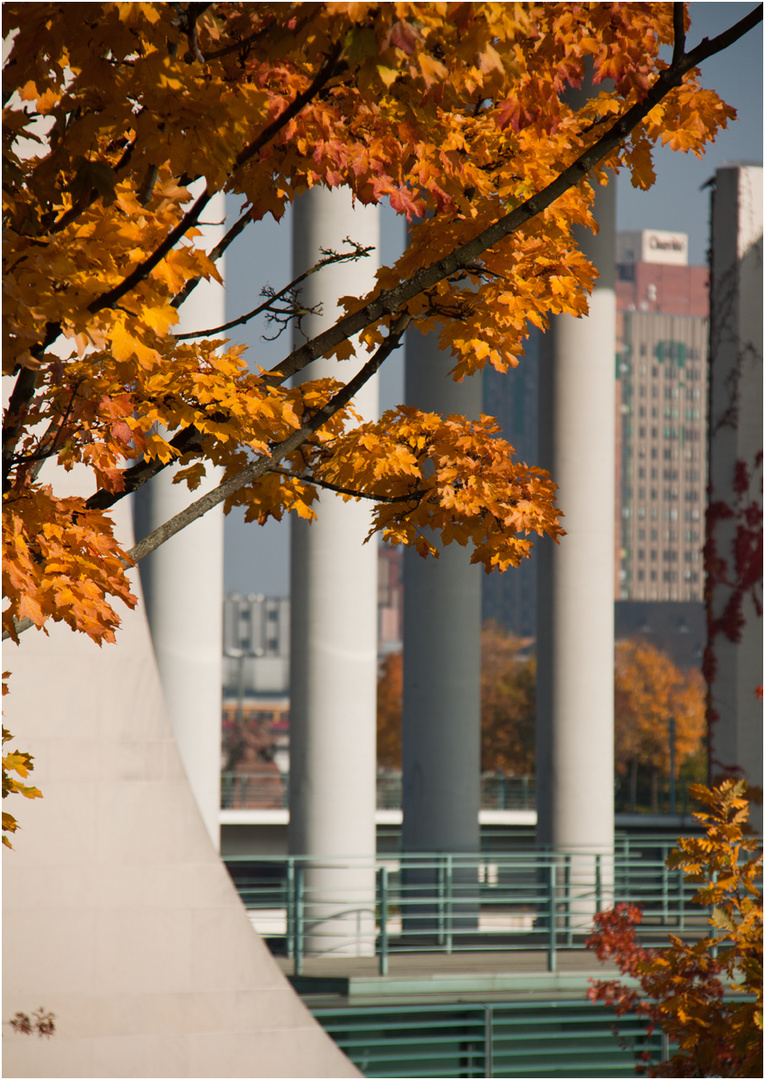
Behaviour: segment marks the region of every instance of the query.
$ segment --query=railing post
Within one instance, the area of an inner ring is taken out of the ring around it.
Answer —
[[[665,859],[663,860],[662,883],[662,912],[664,925],[667,926],[669,922],[669,870]]]
[[[446,884],[446,936],[445,947],[448,954],[452,953],[453,937],[454,900],[453,881],[453,859],[451,854],[447,854],[445,868]]]
[[[484,1076],[488,1078],[493,1078],[493,1007],[489,1004],[484,1004]]]
[[[685,909],[684,886],[684,880],[685,876],[682,868],[678,867],[677,871],[678,877],[678,929],[685,929]]]
[[[522,782],[522,790],[523,794],[522,803],[522,810],[529,810],[529,777],[525,775],[521,778]]]
[[[556,874],[557,868],[553,856],[550,862],[548,880],[548,959],[547,968],[549,972],[555,972],[557,967],[556,946],[556,893],[557,889]]]
[[[301,975],[303,966],[304,932],[304,867],[298,864],[295,868],[295,914],[294,921],[295,931],[294,954],[294,975]]]
[[[437,921],[438,941],[438,946],[443,946],[445,942],[445,904],[444,900],[445,886],[445,871],[443,857],[438,857],[436,862],[437,874],[437,903],[438,917]]]
[[[573,943],[573,938],[571,912],[571,856],[568,854],[564,856],[564,890],[565,918],[564,925],[566,936],[566,944],[570,947]]]
[[[293,857],[287,857],[287,881],[286,888],[287,894],[286,898],[287,902],[287,955],[291,960],[295,954],[294,945],[295,947],[295,866]]]
[[[602,879],[601,856],[600,852],[595,854],[595,894],[596,912],[602,911]]]
[[[386,866],[381,866],[378,870],[378,896],[380,927],[379,940],[379,975],[384,976],[388,975],[388,938],[387,933],[388,911],[388,870]]]

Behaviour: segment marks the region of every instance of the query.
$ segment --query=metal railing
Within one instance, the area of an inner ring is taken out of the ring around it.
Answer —
[[[451,1077],[635,1077],[637,1065],[647,1068],[666,1058],[668,1048],[658,1028],[649,1033],[648,1019],[629,1014],[619,1018],[620,1035],[615,1034],[613,1012],[587,1001],[538,1001],[531,1002],[447,1004],[443,1003],[372,1006],[314,1007],[312,1012],[331,1037],[366,1077]]]
[[[275,767],[247,773],[226,772],[221,775],[221,806],[225,809],[287,809],[289,802],[289,773],[279,772]],[[531,811],[536,810],[536,790],[534,776],[509,776],[501,771],[481,777],[481,809],[488,810]],[[401,773],[381,769],[376,778],[377,810],[401,809]],[[688,791],[690,781],[680,779],[670,801],[669,781],[663,779],[658,788],[658,800],[656,807],[659,813],[669,813],[673,803],[677,813],[685,815],[694,807]],[[618,812],[648,812],[652,809],[649,795],[641,787],[637,803],[630,802],[626,782],[619,778],[615,782],[615,805]]]
[[[668,932],[691,938],[710,933],[709,911],[691,902],[695,889],[686,884],[682,870],[669,870],[654,844],[641,851],[634,842],[610,855],[582,852],[565,854],[542,852],[475,855],[405,855],[375,860],[304,857],[226,857],[225,862],[253,922],[273,951],[293,958],[295,974],[301,974],[306,955],[375,955],[380,974],[387,974],[390,956],[399,953],[536,950],[545,954],[547,970],[555,972],[560,951],[583,948],[596,911],[623,900],[642,906],[641,942],[652,947],[666,944]]]

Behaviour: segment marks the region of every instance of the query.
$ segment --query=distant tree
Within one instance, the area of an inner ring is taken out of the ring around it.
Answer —
[[[669,947],[657,950],[643,948],[638,942],[636,929],[642,919],[639,907],[624,903],[595,917],[595,932],[587,943],[601,961],[614,960],[623,974],[637,980],[639,988],[626,987],[617,980],[595,981],[589,993],[591,1000],[603,1002],[620,1016],[631,1012],[648,1017],[652,1028],[657,1024],[678,1048],[670,1059],[648,1070],[649,1075],[664,1077],[762,1077],[763,975],[762,874],[762,854],[756,841],[743,835],[749,813],[745,782],[728,780],[712,790],[696,784],[691,791],[706,811],[694,814],[706,827],[705,837],[681,838],[666,862],[670,868],[682,868],[690,882],[699,886],[693,902],[713,909],[709,922],[715,933],[692,946],[671,934]]]
[[[512,774],[526,775],[534,771],[535,678],[536,674],[535,659],[521,656],[522,640],[504,631],[497,623],[486,623],[482,632],[481,712],[482,720],[481,764],[484,771],[504,770]],[[401,725],[403,682],[402,653],[392,653],[384,659],[378,683],[377,702],[377,761],[381,768],[401,768]]]
[[[630,775],[634,795],[638,767],[648,768],[651,775],[653,809],[658,809],[658,778],[670,772],[670,723],[674,720],[675,772],[701,750],[705,727],[704,686],[700,671],[679,669],[666,654],[647,642],[629,639],[617,643],[615,667],[615,766],[617,774]]]
[[[403,679],[403,668],[402,653],[388,653],[383,662],[377,688],[377,763],[379,767],[400,769],[401,765],[401,730]]]
[[[501,769],[510,774],[528,775],[535,771],[536,658],[521,655],[522,640],[506,632],[498,623],[490,622],[484,626],[481,639],[482,660],[481,669],[481,765],[483,771],[495,771]]]

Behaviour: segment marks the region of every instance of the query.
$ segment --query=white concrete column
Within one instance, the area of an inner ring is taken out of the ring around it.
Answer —
[[[377,627],[377,544],[362,544],[370,526],[370,503],[343,501],[341,497],[323,490],[313,524],[294,518],[291,528],[291,603],[290,812],[289,853],[321,857],[321,863],[312,861],[305,874],[307,951],[315,954],[328,951],[370,955],[374,953]],[[380,226],[378,208],[353,206],[349,191],[314,188],[296,201],[293,217],[293,272],[295,276],[319,261],[321,248],[341,251],[346,236],[377,250],[360,262],[329,267],[307,280],[300,295],[306,307],[322,303],[322,314],[302,319],[303,333],[311,337],[337,319],[337,298],[361,294],[372,287],[379,262]],[[332,377],[347,383],[368,357],[364,350],[347,362],[324,360],[311,364],[304,378]],[[373,379],[353,401],[365,420],[379,415],[377,379]]]
[[[717,169],[713,201],[710,378],[710,505],[721,503],[735,510],[734,480],[738,462],[746,466],[750,479],[747,491],[741,493],[740,504],[762,503],[762,462],[755,462],[763,447],[762,402],[762,282],[762,166],[733,166]],[[761,613],[757,612],[751,595],[744,595],[741,612],[743,619],[739,640],[733,641],[722,631],[714,636],[710,648],[717,665],[710,687],[711,778],[740,768],[751,785],[763,786],[762,704],[755,691],[762,682],[763,631]],[[736,535],[740,521],[715,515],[709,520],[708,535],[718,556],[725,560],[730,583],[715,582],[710,599],[712,620],[721,619],[732,598],[735,571]],[[762,829],[762,807],[755,807],[754,829]]]
[[[139,564],[151,635],[167,707],[182,760],[212,841],[219,848],[221,729],[223,565],[223,514],[220,506],[177,534]],[[141,539],[218,482],[218,471],[208,467],[208,477],[193,495],[184,484],[172,484],[172,467],[159,474],[135,495],[135,530]],[[180,312],[179,333],[215,327],[225,322],[225,290],[213,282],[201,282]],[[218,194],[207,207],[205,219],[222,224],[205,227],[204,238],[208,251],[222,237],[225,212],[224,196]]]
[[[615,395],[614,185],[597,189],[595,211],[601,229],[596,236],[583,232],[578,240],[600,273],[586,319],[557,316],[543,338],[540,359],[539,464],[550,471],[559,488],[558,500],[566,533],[558,546],[543,538],[535,552],[538,567],[537,730],[536,775],[539,843],[564,852],[597,852],[606,858],[613,850],[614,518],[615,501]],[[585,893],[594,887],[594,862],[585,857],[571,869]],[[582,908],[591,912],[594,904],[585,899]]]
[[[402,849],[408,853],[477,853],[480,848],[480,679],[481,567],[470,564],[470,551],[455,544],[441,548],[439,558],[423,559],[413,551],[404,551],[404,572],[402,764]],[[455,358],[439,349],[437,336],[409,332],[406,345],[406,404],[445,415],[456,413],[475,419],[482,411],[481,378],[477,375],[457,383],[448,375]],[[452,931],[476,929],[476,868],[472,859],[469,867],[407,869],[405,881],[409,902],[402,914],[408,932],[431,933],[439,920],[432,901],[446,873],[454,899]]]
[[[455,544],[440,548],[440,557],[424,559],[411,550],[404,553],[404,648],[402,758],[403,818],[402,845],[405,851],[432,852],[470,852],[479,850],[480,754],[480,670],[481,568],[470,564],[470,551]],[[476,419],[481,411],[481,377],[476,375],[456,384],[448,374],[455,358],[439,349],[436,335],[422,336],[417,331],[408,333],[406,344],[406,404],[447,415],[454,412]]]

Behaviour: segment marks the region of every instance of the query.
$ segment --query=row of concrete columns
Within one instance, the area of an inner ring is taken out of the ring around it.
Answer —
[[[614,303],[613,281],[604,273],[586,320],[557,319],[547,339],[541,378],[540,430],[546,433],[541,461],[558,481],[568,534],[560,545],[540,545],[539,676],[539,840],[553,848],[611,851],[613,842],[613,713]],[[294,520],[291,544],[291,763],[289,849],[293,855],[321,856],[321,864],[311,864],[304,882],[315,951],[344,947],[360,953],[373,951],[375,791],[377,561],[375,543],[363,544],[370,522],[369,507],[323,491],[314,524]],[[403,771],[403,848],[408,851],[479,851],[481,569],[469,565],[470,552],[453,545],[429,561],[405,553]],[[219,641],[221,544],[219,515],[210,515],[163,547],[141,566],[155,649],[182,755],[212,834],[216,835],[218,752]],[[296,202],[293,221],[293,277],[316,264],[322,249],[341,249],[345,236],[377,249],[370,259],[326,269],[306,281],[301,295],[304,306],[322,310],[303,319],[295,345],[336,319],[335,298],[362,293],[373,286],[380,232],[379,210],[353,206],[348,192],[314,189]],[[481,411],[480,379],[455,384],[448,374],[453,362],[433,338],[413,332],[407,341],[406,402],[433,411],[476,417]],[[186,492],[161,479],[138,501],[139,535],[170,515]],[[587,251],[604,272],[613,262],[613,200],[609,193],[599,208],[601,231]],[[343,364],[324,360],[310,366],[309,378],[350,379],[363,361],[363,354]],[[196,304],[194,318],[212,326],[222,320],[220,293]],[[356,407],[367,420],[379,415],[376,379],[356,398]]]

